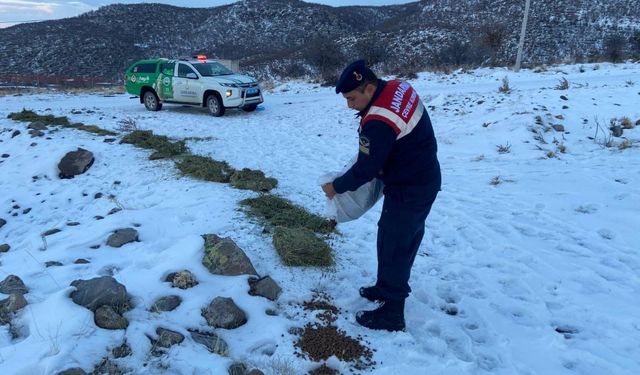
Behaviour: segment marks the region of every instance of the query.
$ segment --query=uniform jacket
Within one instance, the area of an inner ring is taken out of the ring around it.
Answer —
[[[425,107],[416,92],[408,83],[398,80],[388,81],[378,80],[378,86],[368,107],[358,114],[361,119],[359,129],[359,153],[356,163],[340,177],[333,181],[335,192],[353,191],[374,178],[380,178],[385,184],[384,195],[404,201],[434,199],[441,186],[440,166],[437,157],[437,145],[431,122]]]

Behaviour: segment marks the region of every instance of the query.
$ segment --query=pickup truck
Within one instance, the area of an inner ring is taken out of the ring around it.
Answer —
[[[236,74],[219,62],[207,59],[206,56],[199,55],[193,58],[188,58],[172,60],[163,58],[143,60],[138,61],[129,67],[124,78],[125,89],[128,93],[140,98],[140,103],[144,104],[147,110],[154,111],[159,111],[164,103],[172,103],[206,107],[211,115],[218,117],[224,115],[226,108],[238,108],[250,112],[255,110],[258,105],[263,102],[263,96],[259,85],[256,80],[248,76]]]

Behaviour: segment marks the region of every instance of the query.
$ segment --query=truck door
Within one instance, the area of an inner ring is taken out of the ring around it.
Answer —
[[[199,93],[201,84],[195,71],[187,64],[180,62],[178,62],[177,74],[173,79],[174,85],[173,90],[173,94],[176,101],[188,103],[200,103],[201,99]]]
[[[156,85],[156,90],[161,100],[174,100],[173,89],[174,81],[173,83],[175,67],[176,63],[172,62],[170,63],[162,63],[160,66],[160,71]]]

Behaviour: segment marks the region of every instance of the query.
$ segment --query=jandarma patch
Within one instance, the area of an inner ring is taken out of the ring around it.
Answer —
[[[360,136],[359,141],[359,151],[364,154],[369,155],[369,152],[370,142],[368,138],[364,136]]]

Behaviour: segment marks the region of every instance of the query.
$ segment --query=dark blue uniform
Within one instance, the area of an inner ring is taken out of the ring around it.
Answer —
[[[359,129],[360,141],[360,150],[357,161],[345,174],[333,181],[336,194],[354,190],[376,177],[384,182],[384,200],[382,213],[379,222],[377,246],[378,263],[377,286],[385,300],[404,300],[410,292],[408,282],[412,265],[424,233],[425,221],[441,185],[440,167],[437,158],[437,145],[430,119],[427,112],[414,89],[407,82],[378,80],[377,89],[368,107],[359,113],[361,120]]]

